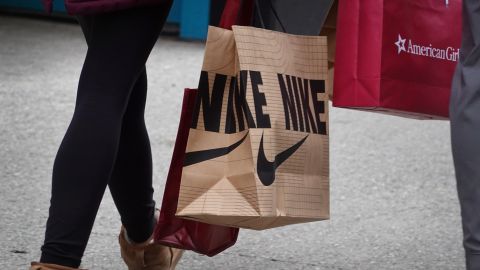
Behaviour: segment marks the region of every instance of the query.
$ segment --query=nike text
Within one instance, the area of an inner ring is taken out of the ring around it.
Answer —
[[[268,106],[267,98],[259,86],[263,85],[262,74],[258,71],[241,70],[238,77],[230,77],[225,75],[202,72],[198,89],[198,96],[194,110],[192,128],[198,128],[198,121],[202,118],[205,131],[220,132],[221,127],[223,132],[228,134],[242,131],[248,128],[271,128],[270,114],[266,113]],[[320,94],[325,94],[325,80],[310,80],[283,74],[277,74],[278,89],[283,105],[285,121],[285,129],[327,135],[326,123],[320,116],[326,112],[326,105],[324,101],[320,99]],[[226,97],[226,109],[223,104]],[[253,104],[249,104],[249,100],[253,100]],[[213,79],[208,76],[215,76]]]

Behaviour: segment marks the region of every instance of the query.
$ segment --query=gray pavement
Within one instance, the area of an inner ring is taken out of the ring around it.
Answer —
[[[449,140],[449,126],[447,121],[421,121],[363,112],[331,108],[331,220],[262,231],[241,230],[237,245],[214,258],[187,253],[177,269],[297,269],[358,270],[463,269],[464,262],[461,240],[461,228]],[[86,48],[78,25],[0,15],[0,241],[0,268],[9,270],[26,269],[29,261],[38,259],[49,205],[51,170],[56,151],[72,115],[78,79]],[[183,88],[196,86],[205,46],[199,42],[188,42],[162,37],[154,49],[148,63],[149,93],[146,116],[153,150],[156,199],[160,203],[176,131]],[[108,191],[100,208],[82,267],[92,269],[126,269],[119,256],[117,237],[120,221]]]

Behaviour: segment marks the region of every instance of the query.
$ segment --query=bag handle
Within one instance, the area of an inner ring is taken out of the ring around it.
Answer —
[[[232,25],[252,25],[253,13],[254,8],[259,19],[260,26],[264,29],[266,29],[262,14],[261,15],[259,0],[227,0],[221,18],[220,22],[219,27],[231,30]],[[281,21],[277,12],[271,1],[272,0],[265,0],[269,3],[269,7],[272,11],[275,18],[281,27],[283,32],[287,32],[285,27]]]
[[[281,21],[277,12],[271,1],[272,0],[265,0],[268,2],[270,9],[271,9],[274,16],[277,21],[282,29],[283,33],[287,33],[286,29],[282,22]],[[266,29],[264,22],[263,17],[261,13],[260,7],[259,0],[255,0],[255,2],[256,8],[255,8],[257,15],[259,19],[260,24],[263,29]]]
[[[250,25],[252,19],[254,4],[254,0],[227,0],[220,20],[219,27],[231,30],[232,25]]]

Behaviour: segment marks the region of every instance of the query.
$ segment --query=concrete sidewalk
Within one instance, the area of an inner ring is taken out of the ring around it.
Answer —
[[[377,114],[332,108],[331,116],[331,220],[321,222],[291,226],[259,232],[242,229],[236,246],[213,258],[186,253],[178,269],[287,269],[364,270],[463,269],[464,265],[460,218],[450,148],[448,121],[419,121]],[[56,152],[73,112],[76,87],[86,48],[78,25],[0,15],[0,182],[2,186],[0,192],[0,268],[9,270],[26,269],[29,261],[38,259],[49,205],[51,170]],[[149,93],[146,116],[153,150],[156,199],[160,203],[176,133],[183,87],[196,87],[203,56],[204,44],[161,37],[148,61]],[[90,269],[126,269],[120,258],[116,237],[120,226],[119,218],[108,191],[100,208],[82,267]]]

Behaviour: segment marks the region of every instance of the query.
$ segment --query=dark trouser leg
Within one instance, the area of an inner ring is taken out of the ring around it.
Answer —
[[[155,223],[154,217],[155,207],[155,203],[153,199],[152,176],[152,159],[149,139],[144,118],[145,105],[147,96],[147,75],[145,67],[133,87],[123,119],[119,146],[116,160],[110,180],[108,184],[113,198],[122,219],[122,223],[126,228],[130,238],[136,242],[142,242],[148,239],[152,234]],[[88,44],[92,35],[92,28],[94,24],[94,19],[90,16],[78,17]]]
[[[150,144],[144,118],[144,114],[147,95],[147,73],[145,67],[133,87],[123,119],[122,124],[122,128],[117,156],[113,171],[108,185],[115,203],[122,219],[122,223],[126,228],[130,238],[136,242],[142,242],[146,240],[151,236],[155,223],[154,217],[155,207],[155,203],[153,199],[152,176],[152,160]],[[90,42],[94,20],[93,16],[83,16],[78,18],[88,44]]]
[[[149,139],[144,119],[144,112],[147,90],[147,75],[145,69],[141,74],[134,88],[123,120],[120,143],[116,161],[112,175],[108,185],[124,225],[128,233],[129,238],[138,243],[144,242],[152,235],[155,223],[154,215],[155,209],[155,203],[153,199],[152,176],[152,159]]]
[[[56,157],[53,172],[51,203],[41,261],[47,263],[53,263],[78,268],[89,237],[100,202],[113,170],[121,142],[123,119],[129,105],[129,101],[133,87],[144,71],[145,63],[163,25],[170,5],[159,7],[150,7],[92,16],[91,35],[88,39],[89,47],[80,78],[74,115]]]
[[[466,254],[467,270],[480,270],[480,2],[476,0],[464,0],[463,5],[464,10],[463,36],[460,60],[454,78],[450,108],[451,128],[452,148],[456,174],[458,193],[461,206],[461,212],[464,237],[464,246]]]

